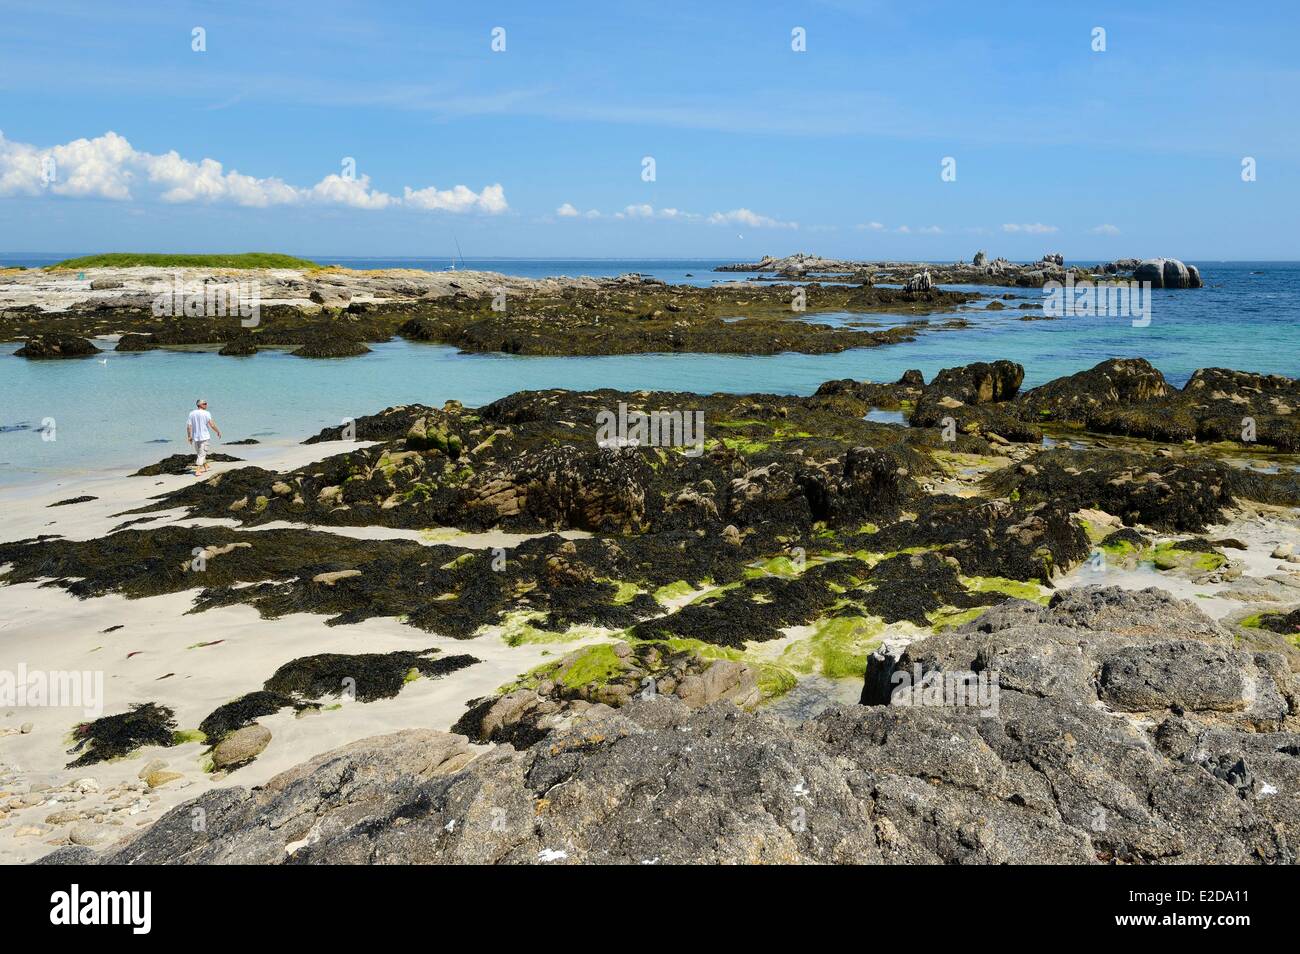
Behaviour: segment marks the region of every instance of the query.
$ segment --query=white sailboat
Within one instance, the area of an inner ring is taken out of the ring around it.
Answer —
[[[452,258],[448,270],[453,271],[457,270],[456,259],[459,256],[463,268],[464,264],[463,254],[461,254],[461,250],[457,239],[453,235],[453,241],[455,242],[457,250],[457,256]]]

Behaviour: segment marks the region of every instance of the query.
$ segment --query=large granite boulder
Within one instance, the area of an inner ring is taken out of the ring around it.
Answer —
[[[1133,271],[1133,281],[1150,284],[1152,288],[1181,289],[1202,287],[1202,280],[1197,267],[1187,265],[1176,259],[1156,258],[1142,261]]]

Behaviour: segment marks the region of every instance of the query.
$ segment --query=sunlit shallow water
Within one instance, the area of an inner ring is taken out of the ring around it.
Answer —
[[[459,354],[452,348],[396,340],[372,346],[373,353],[358,358],[318,361],[296,358],[279,349],[242,359],[221,357],[212,350],[115,353],[73,361],[31,362],[9,357],[18,345],[0,345],[0,484],[142,465],[184,450],[184,420],[196,397],[206,396],[227,440],[254,437],[266,440],[298,440],[327,426],[398,403],[438,404],[453,398],[474,406],[522,389],[561,387],[808,394],[833,377],[893,381],[911,367],[930,377],[940,369],[979,360],[1011,359],[1026,366],[1026,388],[1086,368],[1109,357],[1146,357],[1179,386],[1199,367],[1214,366],[1300,376],[1300,263],[1199,263],[1208,287],[1198,290],[1154,292],[1152,322],[1141,329],[1122,318],[1080,318],[1024,322],[1017,304],[1041,299],[1038,290],[982,288],[985,293],[1015,293],[1004,311],[984,313],[972,308],[930,318],[931,325],[962,316],[973,324],[967,329],[919,332],[914,342],[826,355],[649,355],[565,358]],[[616,274],[631,271],[704,284],[734,276],[709,271],[712,263],[598,262],[496,265],[519,274]],[[872,315],[865,320],[895,321]]]

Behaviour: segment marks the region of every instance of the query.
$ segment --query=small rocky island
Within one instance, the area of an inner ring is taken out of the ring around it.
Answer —
[[[1154,288],[1200,288],[1202,281],[1198,270],[1175,259],[1124,259],[1090,265],[1067,265],[1061,253],[1047,253],[1037,262],[1015,263],[1003,258],[990,259],[985,251],[979,250],[970,263],[960,261],[950,264],[923,262],[861,261],[830,259],[801,252],[780,258],[765,255],[759,262],[724,265],[715,269],[720,272],[768,273],[781,280],[843,281],[853,283],[906,284],[925,274],[935,284],[980,284],[1004,286],[1041,287],[1049,282],[1112,281],[1123,278],[1149,283]]]
[[[960,328],[966,323],[951,313],[982,298],[977,294],[940,289],[931,282],[898,289],[833,283],[801,285],[735,281],[707,287],[672,285],[634,273],[612,278],[519,278],[491,272],[355,271],[336,268],[221,269],[137,267],[91,269],[83,273],[49,270],[0,270],[0,341],[24,341],[17,355],[28,358],[70,358],[98,353],[92,338],[116,339],[116,350],[139,352],[171,347],[213,346],[224,356],[247,357],[264,348],[286,348],[303,358],[343,358],[367,354],[369,345],[395,338],[453,346],[465,352],[531,355],[601,355],[657,353],[775,354],[786,352],[821,354],[914,340],[919,327]],[[202,300],[205,289],[231,285],[258,289],[257,317],[201,307],[193,314],[155,313],[160,293],[170,301],[177,287]],[[816,320],[827,312],[859,319],[835,325]]]

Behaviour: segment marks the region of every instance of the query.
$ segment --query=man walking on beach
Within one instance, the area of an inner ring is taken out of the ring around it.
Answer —
[[[193,444],[196,453],[195,470],[196,477],[205,473],[209,470],[206,461],[208,446],[213,431],[220,438],[221,432],[210,415],[206,399],[200,398],[196,403],[196,409],[190,412],[187,419],[187,440]]]

